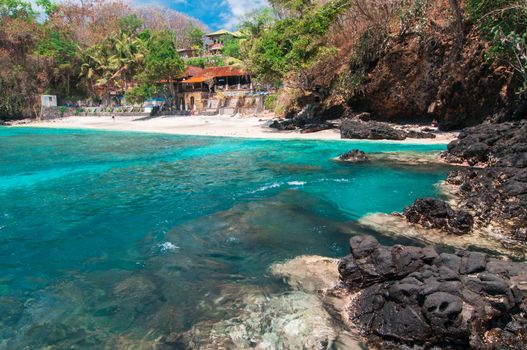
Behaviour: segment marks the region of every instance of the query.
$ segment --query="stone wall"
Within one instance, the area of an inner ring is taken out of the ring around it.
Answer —
[[[64,117],[71,116],[75,114],[76,108],[64,107],[42,107],[41,110],[40,119],[45,120],[58,119]]]

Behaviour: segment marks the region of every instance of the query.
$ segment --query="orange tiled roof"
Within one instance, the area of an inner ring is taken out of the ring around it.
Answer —
[[[205,77],[200,76],[196,77],[192,77],[188,79],[184,80],[183,79],[183,83],[191,84],[194,83],[199,83],[204,82],[209,78]]]
[[[189,79],[183,81],[183,83],[198,83],[206,81],[206,80],[211,79],[218,77],[244,76],[248,74],[243,68],[235,66],[225,66],[221,67],[209,67],[204,69],[197,75]]]

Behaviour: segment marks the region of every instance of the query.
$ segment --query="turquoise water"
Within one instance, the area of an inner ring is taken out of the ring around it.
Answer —
[[[104,348],[119,338],[148,339],[186,330],[199,321],[224,317],[212,301],[226,288],[242,288],[248,284],[279,294],[286,288],[266,272],[272,263],[304,254],[315,254],[336,257],[346,255],[350,229],[359,218],[369,213],[400,211],[418,197],[436,195],[434,184],[446,177],[447,169],[375,163],[350,165],[335,162],[331,159],[355,147],[367,152],[444,150],[443,146],[425,146],[372,143],[255,140],[87,131],[0,128],[0,348]]]

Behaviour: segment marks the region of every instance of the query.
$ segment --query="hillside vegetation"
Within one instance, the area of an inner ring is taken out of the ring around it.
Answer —
[[[279,94],[272,100],[275,110],[282,116],[293,115],[309,104],[315,105],[315,117],[323,119],[336,118],[359,112],[371,112],[374,118],[395,121],[429,121],[436,118],[444,129],[456,128],[477,123],[488,117],[499,119],[518,118],[525,114],[525,98],[527,86],[527,2],[523,0],[340,0],[319,1],[299,0],[272,0],[272,8],[253,15],[242,27],[251,36],[244,43],[241,51],[248,66],[259,80],[280,86]]]
[[[129,102],[140,101],[156,92],[156,81],[174,78],[183,71],[184,65],[176,48],[191,46],[197,37],[200,41],[205,26],[199,22],[177,12],[166,9],[162,10],[152,7],[131,8],[125,3],[118,0],[87,0],[80,2],[52,2],[48,0],[37,0],[36,4],[44,9],[45,14],[37,12],[31,2],[22,0],[0,0],[0,118],[35,117],[39,112],[39,95],[48,93],[60,96],[62,102],[88,99],[109,101],[110,91],[126,91]],[[133,82],[135,89],[128,89]]]

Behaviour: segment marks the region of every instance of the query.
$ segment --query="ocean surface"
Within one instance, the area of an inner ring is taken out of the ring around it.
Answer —
[[[28,349],[117,348],[117,344],[136,343],[186,331],[199,322],[213,322],[236,314],[236,307],[220,307],[218,301],[228,291],[258,288],[269,293],[287,293],[287,287],[267,272],[271,264],[305,254],[341,257],[348,253],[347,240],[359,230],[355,221],[368,213],[400,211],[419,197],[437,196],[435,184],[446,177],[447,168],[425,166],[404,166],[387,163],[346,164],[335,162],[333,157],[354,148],[368,152],[441,151],[445,146],[333,141],[276,141],[132,133],[0,127],[0,349]],[[379,237],[389,243],[389,238]]]

